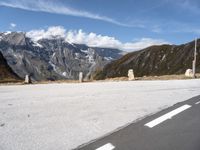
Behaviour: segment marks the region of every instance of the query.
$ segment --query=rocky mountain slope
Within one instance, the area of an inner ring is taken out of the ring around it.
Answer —
[[[20,79],[13,71],[8,65],[6,60],[3,56],[1,52],[0,53],[0,82],[5,82],[10,81],[14,82],[15,81],[19,81]]]
[[[22,78],[27,74],[31,75],[33,80],[46,80],[69,79],[78,79],[78,75],[80,71],[84,73],[85,78],[91,78],[92,74],[96,69],[100,69],[106,64],[113,60],[121,57],[123,52],[119,50],[115,49],[103,48],[95,48],[84,45],[68,43],[67,41],[62,38],[58,37],[52,37],[48,39],[42,39],[35,41],[30,38],[26,36],[26,33],[18,32],[5,32],[0,34],[0,50],[3,54],[7,61],[9,66]]]
[[[97,79],[101,79],[126,76],[129,69],[133,69],[134,71],[135,76],[139,77],[144,76],[158,76],[163,75],[180,74],[185,73],[186,69],[191,68],[192,68],[192,61],[194,58],[194,41],[189,43],[180,45],[170,45],[152,46],[139,51],[136,51],[128,54],[124,56],[119,59],[108,64],[102,70],[98,72],[97,73],[95,77]],[[197,72],[200,72],[200,42],[198,39],[197,54]]]

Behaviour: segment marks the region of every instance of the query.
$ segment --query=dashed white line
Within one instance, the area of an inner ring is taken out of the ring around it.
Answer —
[[[184,105],[180,107],[162,116],[144,125],[145,126],[149,127],[150,128],[151,128],[163,122],[168,119],[170,119],[174,116],[183,111],[191,107],[190,105]]]
[[[114,146],[110,143],[108,143],[96,149],[97,150],[112,150],[116,147]]]
[[[200,101],[199,101],[194,104],[200,104]]]

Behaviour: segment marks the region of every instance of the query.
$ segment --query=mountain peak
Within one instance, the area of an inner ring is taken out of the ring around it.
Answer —
[[[79,72],[83,72],[89,78],[96,69],[97,68],[102,68],[106,64],[112,60],[116,59],[122,56],[120,50],[107,48],[105,51],[101,51],[101,48],[96,48],[90,47],[86,45],[80,45],[67,42],[63,37],[55,36],[51,36],[51,38],[47,38],[44,36],[36,41],[26,35],[28,34],[21,32],[12,32],[8,34],[0,33],[0,50],[4,55],[8,63],[19,76],[23,78],[28,74],[32,75],[33,80],[46,80],[69,79],[77,79]]]

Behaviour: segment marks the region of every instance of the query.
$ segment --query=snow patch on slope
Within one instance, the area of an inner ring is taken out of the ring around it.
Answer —
[[[0,35],[0,42],[3,38],[2,35]]]
[[[33,46],[43,48],[43,46],[39,43],[37,41],[33,41]]]
[[[4,36],[5,35],[11,34],[11,31],[6,31],[8,32],[3,32]]]
[[[110,61],[114,59],[111,57],[104,57],[104,59]]]

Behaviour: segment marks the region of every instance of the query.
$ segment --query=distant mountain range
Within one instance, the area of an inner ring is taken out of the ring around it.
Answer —
[[[27,74],[31,75],[32,80],[47,80],[70,79],[78,79],[79,72],[83,72],[83,73],[87,79],[92,78],[92,74],[98,70],[101,70],[105,65],[113,60],[118,59],[125,53],[121,50],[109,48],[90,47],[86,45],[76,44],[70,43],[65,40],[61,38],[55,37],[50,38],[52,39],[43,39],[35,41],[30,38],[26,36],[26,33],[18,32],[4,32],[0,34],[0,50],[7,61],[8,64],[12,69],[19,77],[24,78]]]
[[[162,75],[181,74],[185,73],[186,69],[191,68],[192,68],[192,62],[194,58],[194,41],[189,43],[180,45],[170,45],[152,46],[139,51],[137,51],[127,54],[119,59],[112,62],[106,65],[102,70],[97,72],[95,76],[95,79],[101,79],[118,77],[127,76],[127,73],[129,69],[133,69],[136,77],[147,76],[158,76]],[[197,69],[196,67],[197,72],[200,72],[200,42],[198,39],[197,50]]]
[[[3,56],[1,52],[0,53],[0,82],[15,82],[21,80],[18,76],[18,75],[13,72],[13,71],[8,65],[6,60]]]
[[[18,32],[4,32],[0,34],[0,52],[4,55],[0,55],[1,60],[0,77],[2,79],[8,77],[19,79],[20,78],[24,78],[27,74],[31,75],[32,80],[40,81],[41,80],[78,79],[79,72],[83,72],[85,79],[90,79],[94,77],[94,79],[102,79],[109,78],[127,76],[128,69],[133,69],[135,76],[139,77],[144,76],[155,76],[185,73],[185,69],[192,68],[192,63],[194,52],[194,41],[192,42],[180,45],[170,45],[152,46],[139,51],[132,52],[125,55],[125,52],[117,49],[108,48],[92,47],[86,45],[70,43],[59,37],[53,37],[49,39],[41,39],[36,41],[26,36],[26,33]],[[197,50],[197,72],[200,72],[200,47]],[[199,41],[197,47],[199,47],[200,45]]]

